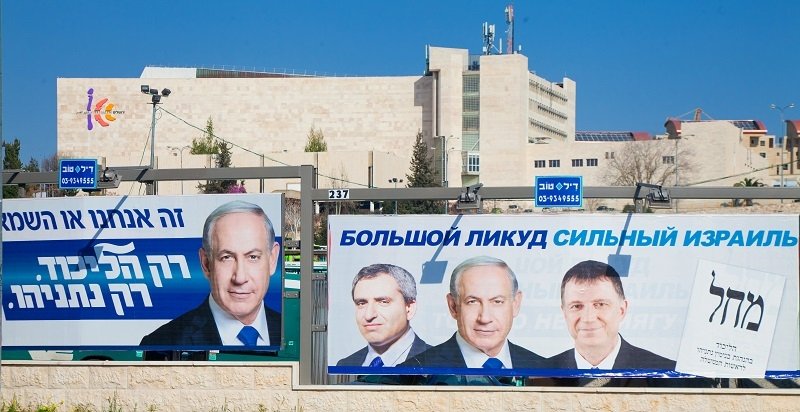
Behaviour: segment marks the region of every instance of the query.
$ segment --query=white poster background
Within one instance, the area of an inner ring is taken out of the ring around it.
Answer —
[[[719,377],[764,376],[771,348],[785,283],[784,277],[742,267],[701,260],[698,266],[676,367],[677,372]]]
[[[786,231],[796,239],[798,232],[798,215],[722,215],[704,216],[631,214],[627,231],[639,230],[651,235],[656,231],[678,231],[676,246],[616,246],[590,245],[556,246],[553,238],[557,231],[610,231],[618,237],[630,215],[564,215],[366,216],[329,216],[329,265],[328,366],[366,346],[356,326],[351,291],[353,277],[362,267],[376,263],[391,263],[405,268],[416,278],[418,285],[417,312],[411,324],[416,333],[430,345],[436,345],[450,338],[457,328],[446,307],[450,274],[455,266],[467,258],[479,255],[487,255],[503,259],[516,273],[523,296],[522,308],[512,327],[509,340],[547,358],[573,347],[560,307],[560,282],[566,270],[587,258],[607,263],[609,254],[631,255],[629,275],[621,279],[630,305],[619,333],[630,343],[674,360],[677,358],[698,261],[702,259],[725,262],[739,266],[752,266],[761,271],[775,274],[786,279],[784,298],[778,315],[772,349],[767,366],[769,370],[800,370],[798,332],[798,248],[770,246],[682,246],[686,231]],[[395,232],[446,230],[456,227],[461,233],[459,244],[450,246],[341,245],[343,231]],[[493,246],[467,245],[470,231],[525,231],[530,230],[547,231],[547,246]],[[439,284],[419,284],[423,265],[435,255],[437,261],[446,262],[445,276]]]

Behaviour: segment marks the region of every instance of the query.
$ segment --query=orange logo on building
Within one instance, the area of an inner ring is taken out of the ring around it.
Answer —
[[[87,118],[87,130],[93,130],[95,122],[102,127],[107,127],[109,124],[117,119],[116,115],[125,113],[123,112],[125,111],[115,110],[115,103],[110,103],[108,98],[99,99],[93,106],[94,92],[93,88],[89,88],[87,92],[88,96],[87,108],[85,113]]]

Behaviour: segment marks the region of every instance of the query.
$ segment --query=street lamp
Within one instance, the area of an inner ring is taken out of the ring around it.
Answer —
[[[188,145],[186,145],[181,147],[169,146],[167,148],[172,151],[173,156],[180,156],[180,169],[184,169],[183,168],[182,154],[185,149],[188,149],[192,148]],[[184,194],[184,182],[185,181],[181,180],[181,194]]]
[[[780,186],[784,188],[784,160],[785,142],[786,138],[785,133],[782,132],[780,155],[781,160],[780,161],[779,172],[780,170]],[[784,110],[795,107],[795,103],[791,103],[782,107],[775,104],[770,104],[770,109],[777,110],[780,112],[781,126],[782,130],[785,130]],[[780,200],[783,202],[783,199]]]
[[[151,96],[152,112],[151,130],[150,153],[150,169],[155,169],[155,163],[154,146],[155,136],[156,107],[160,102],[162,97],[168,97],[171,93],[171,89],[165,88],[160,91],[154,88],[150,88],[149,85],[141,85],[140,90],[143,94],[147,94]],[[147,194],[154,195],[157,193],[156,180],[147,185]]]
[[[447,141],[453,137],[452,134],[450,137],[442,135],[434,137],[441,139],[441,148],[440,152],[441,160],[441,187],[449,187],[449,184],[447,176],[448,172],[448,154]],[[447,214],[448,212],[448,202],[444,201],[444,213]]]
[[[397,187],[397,183],[403,183],[403,179],[399,179],[395,177],[388,179],[389,183],[394,183],[394,188],[396,189]],[[398,213],[398,202],[396,198],[394,204],[395,211],[395,215],[399,214]]]

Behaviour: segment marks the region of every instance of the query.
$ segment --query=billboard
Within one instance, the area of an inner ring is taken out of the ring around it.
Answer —
[[[237,194],[231,195],[84,197],[40,199],[10,199],[3,202],[3,245],[2,328],[4,349],[193,349],[202,350],[249,346],[254,350],[278,350],[282,337],[282,257],[280,245],[282,234],[282,195]],[[205,224],[209,227],[206,246],[203,241]]]
[[[327,366],[330,374],[435,374],[573,377],[800,377],[800,347],[798,333],[798,215],[572,215],[541,216],[462,215],[458,216],[329,216],[329,312]]]

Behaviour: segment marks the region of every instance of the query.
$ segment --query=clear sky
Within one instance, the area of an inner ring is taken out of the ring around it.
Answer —
[[[781,106],[794,102],[799,106],[785,111],[786,119],[800,119],[800,0],[628,0],[582,0],[498,1],[494,0],[402,1],[280,1],[120,0],[109,2],[42,0],[6,0],[2,2],[2,131],[4,140],[21,139],[23,164],[32,157],[39,159],[56,153],[56,78],[138,78],[145,65],[196,67],[231,66],[241,69],[285,69],[341,75],[382,76],[423,74],[425,45],[462,48],[479,55],[482,46],[481,25],[485,20],[496,25],[497,44],[506,40],[504,6],[512,2],[516,11],[515,40],[529,60],[529,69],[549,81],[560,81],[566,76],[577,82],[577,129],[662,132],[666,117],[690,118],[695,107],[704,109],[704,119],[757,119],[765,122],[771,133],[782,133],[779,112],[768,108],[772,102]]]

